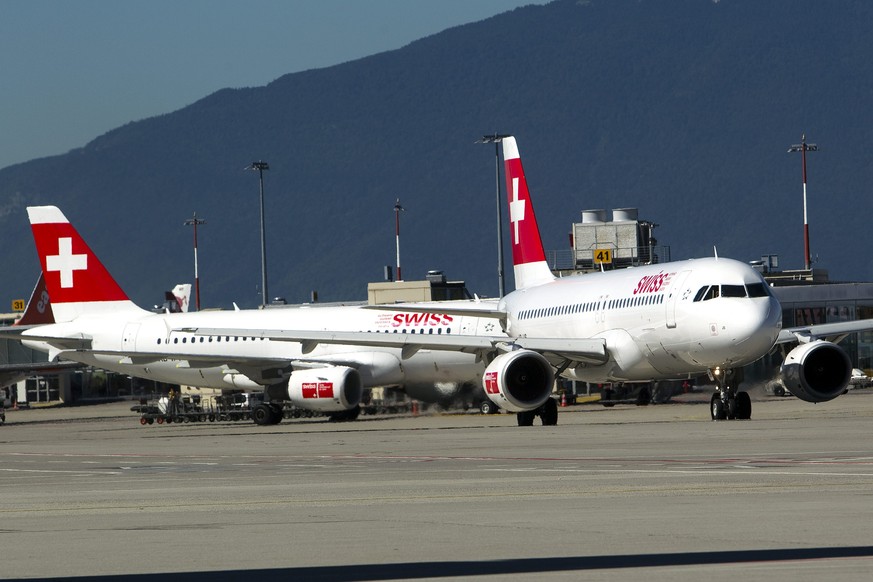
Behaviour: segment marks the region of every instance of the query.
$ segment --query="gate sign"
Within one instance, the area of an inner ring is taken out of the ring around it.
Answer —
[[[12,311],[18,312],[22,312],[26,309],[26,304],[25,300],[21,299],[17,299],[12,301]]]
[[[613,261],[613,256],[612,249],[608,248],[602,249],[596,249],[594,252],[594,264],[611,264]]]

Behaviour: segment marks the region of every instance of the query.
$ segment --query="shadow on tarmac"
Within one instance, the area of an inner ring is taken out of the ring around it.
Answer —
[[[778,562],[789,562],[853,558],[868,558],[873,556],[873,546],[837,547],[743,550],[660,554],[637,554],[605,556],[549,557],[485,561],[411,562],[403,563],[300,567],[254,570],[217,571],[91,576],[84,578],[51,578],[45,580],[96,580],[103,582],[122,580],[176,582],[220,582],[233,580],[250,579],[266,582],[292,580],[340,582],[435,578],[466,578],[481,576],[623,569]]]

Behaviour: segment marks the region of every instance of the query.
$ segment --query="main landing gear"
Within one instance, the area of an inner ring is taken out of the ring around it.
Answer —
[[[543,405],[536,409],[517,413],[518,426],[532,426],[536,416],[540,416],[543,426],[552,426],[557,425],[558,415],[558,406],[557,401],[553,398],[549,397]]]
[[[732,420],[736,419],[747,420],[751,418],[752,403],[748,393],[744,391],[738,391],[738,385],[743,379],[742,369],[716,369],[709,372],[717,384],[717,389],[711,398],[710,409],[712,420]]]

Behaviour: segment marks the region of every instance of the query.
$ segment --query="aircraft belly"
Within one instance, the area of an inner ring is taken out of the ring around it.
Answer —
[[[214,388],[225,389],[230,387],[224,379],[227,372],[226,366],[214,366],[206,368],[189,368],[180,366],[180,361],[174,360],[166,360],[154,361],[144,365],[126,363],[117,356],[95,355],[79,352],[83,357],[76,360],[86,364],[115,372],[166,383],[194,386],[204,388]]]
[[[477,362],[474,355],[455,352],[420,350],[414,357],[403,361],[404,383],[408,390],[433,391],[433,395],[438,395],[452,386],[457,387],[461,385],[471,383],[480,384],[485,370],[484,362]]]

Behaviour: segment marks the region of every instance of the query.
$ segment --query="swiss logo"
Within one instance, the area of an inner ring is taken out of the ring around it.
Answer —
[[[302,398],[306,399],[333,398],[334,396],[333,382],[306,382],[301,385]]]
[[[58,240],[58,255],[50,255],[46,257],[46,270],[49,272],[60,272],[60,288],[72,288],[74,285],[74,271],[86,271],[88,263],[86,254],[72,254],[72,237],[60,237]]]
[[[489,394],[499,394],[498,372],[487,372],[484,377],[484,387],[485,391]]]

